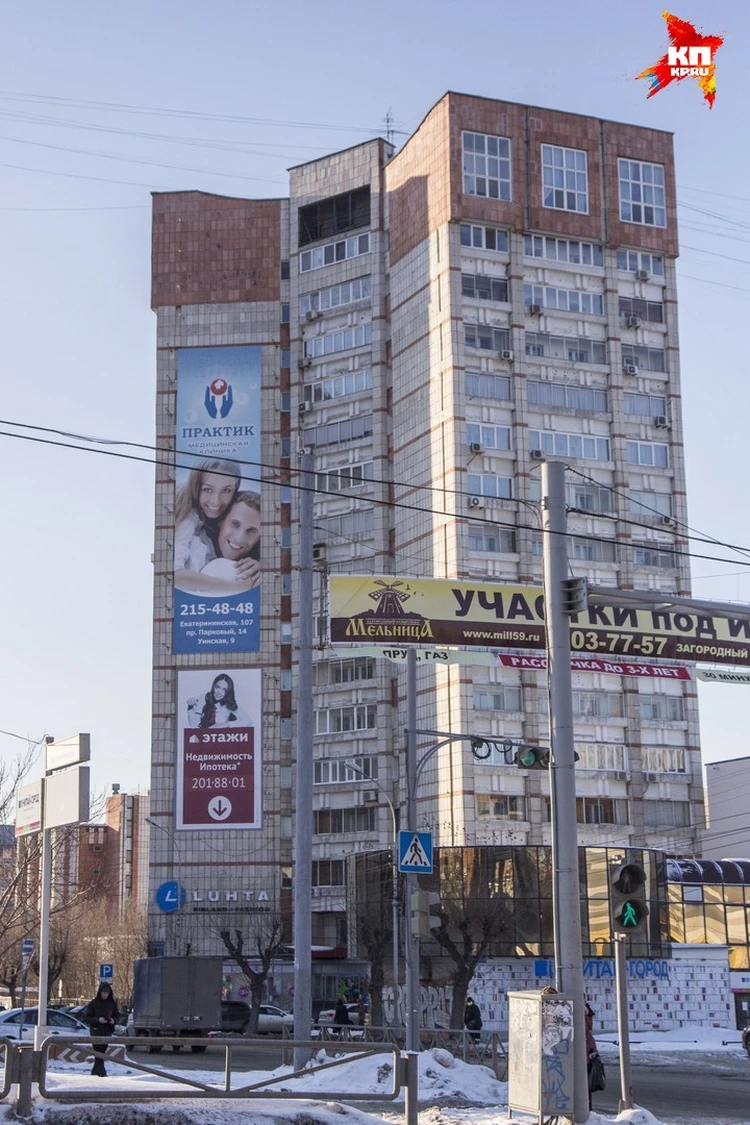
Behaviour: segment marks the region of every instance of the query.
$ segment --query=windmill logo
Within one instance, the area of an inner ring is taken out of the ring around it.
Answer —
[[[373,589],[367,593],[366,597],[376,603],[375,607],[353,615],[346,626],[346,640],[355,637],[365,637],[378,640],[405,641],[433,640],[432,624],[423,615],[409,611],[403,607],[416,593],[405,580],[378,578],[373,581]]]

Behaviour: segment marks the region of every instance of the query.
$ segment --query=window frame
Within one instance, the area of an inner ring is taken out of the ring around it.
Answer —
[[[494,199],[500,202],[513,202],[513,175],[512,142],[510,138],[492,134],[481,133],[469,130],[462,130],[461,139],[462,167],[462,190],[465,195],[480,198]],[[497,176],[489,175],[490,161],[497,161]],[[500,176],[500,163],[507,164],[507,176]],[[491,193],[489,186],[492,181],[497,182],[497,194]],[[484,181],[486,191],[477,190],[477,181]],[[479,138],[483,143],[483,150],[477,149],[476,143]],[[491,142],[495,142],[496,153],[489,151],[493,147]],[[474,138],[471,145],[467,145],[467,138]],[[484,168],[479,164],[484,160]],[[473,191],[469,180],[473,181]],[[507,150],[501,153],[503,146]]]
[[[667,225],[666,208],[666,188],[665,165],[622,157],[618,157],[618,196],[620,222],[666,230]],[[645,197],[650,192],[661,192],[660,203],[654,198],[647,202]],[[639,209],[640,217],[635,217],[635,208]],[[623,186],[627,184],[627,192],[623,193]],[[648,208],[652,213],[652,218],[648,218]],[[634,175],[634,168],[638,168],[638,174]],[[664,221],[658,221],[660,215]],[[648,172],[651,178],[643,173]]]
[[[588,155],[586,151],[542,142],[540,164],[542,174],[542,207],[570,213],[589,215]],[[549,202],[549,192],[556,198],[559,192],[565,202]],[[568,177],[572,172],[575,182],[572,192],[568,184]],[[564,183],[560,185],[554,182],[561,171]],[[578,156],[583,157],[583,169],[578,168]],[[579,196],[583,197],[585,206],[581,207],[577,205]],[[579,176],[583,177],[584,188],[580,188],[578,181]],[[568,168],[568,156],[573,157],[573,166]],[[573,206],[568,205],[571,194],[575,197]],[[560,155],[560,164],[555,160],[556,154]]]

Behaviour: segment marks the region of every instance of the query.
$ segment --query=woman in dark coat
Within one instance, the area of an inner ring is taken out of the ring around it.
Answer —
[[[343,1025],[351,1025],[351,1021],[348,1009],[343,999],[339,997],[336,1003],[334,1014],[333,1027],[334,1033],[341,1037]]]
[[[109,983],[101,982],[95,997],[88,1004],[83,1015],[84,1021],[88,1024],[92,1036],[97,1038],[114,1035],[115,1023],[119,1020],[119,1011]],[[107,1076],[104,1064],[104,1059],[106,1052],[106,1044],[94,1046],[95,1061],[92,1070],[92,1075],[103,1077]]]

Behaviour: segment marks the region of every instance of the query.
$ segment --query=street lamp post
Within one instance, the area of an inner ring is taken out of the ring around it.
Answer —
[[[176,900],[175,923],[173,934],[173,944],[175,948],[175,953],[179,954],[182,935],[182,908],[184,903],[182,881],[182,862],[181,851],[173,832],[169,829],[151,817],[144,817],[145,822],[164,833],[170,841],[174,850],[173,867],[176,871]]]

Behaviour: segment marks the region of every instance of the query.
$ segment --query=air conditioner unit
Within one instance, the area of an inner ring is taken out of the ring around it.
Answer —
[[[527,308],[529,315],[537,315],[541,314],[542,310],[542,306],[536,303],[530,303]]]
[[[318,319],[321,315],[319,311],[314,309],[306,311],[305,318],[306,322],[310,322]]]
[[[628,780],[628,773],[625,771],[617,771],[615,776],[617,780],[624,781]]]
[[[636,280],[641,281],[648,281],[650,276],[648,271],[643,269],[635,270],[635,276]]]
[[[670,429],[669,419],[665,416],[655,416],[654,421],[654,426],[657,428],[666,429]]]
[[[623,363],[623,369],[624,373],[628,375],[634,376],[638,374],[638,367],[636,364],[628,363]]]
[[[544,459],[544,452],[540,449],[531,449],[530,452],[530,458],[539,460]]]
[[[299,359],[298,364],[299,369],[303,370],[309,368],[312,363],[312,358],[309,356],[304,356]]]
[[[626,326],[629,328],[636,328],[640,327],[641,323],[641,318],[635,315],[631,315],[626,317]]]
[[[650,783],[657,782],[658,778],[657,773],[646,773],[645,775],[646,781]]]
[[[313,561],[320,561],[326,558],[326,548],[325,544],[320,543],[313,545],[312,552]]]
[[[362,796],[363,803],[378,803],[378,793],[376,789],[369,789],[363,791]]]
[[[513,351],[509,349],[505,349],[500,352],[500,357],[502,360],[509,361],[513,360]]]
[[[311,404],[305,401],[301,401],[298,405],[298,410],[299,414],[303,414],[311,409]]]
[[[483,507],[483,501],[481,497],[477,496],[471,496],[468,500],[468,507],[476,509]]]
[[[482,450],[481,443],[477,442],[471,442],[469,446],[470,452],[473,454],[479,454]]]
[[[664,526],[672,528],[676,526],[676,522],[672,516],[666,515],[662,515],[660,521],[660,523]]]

